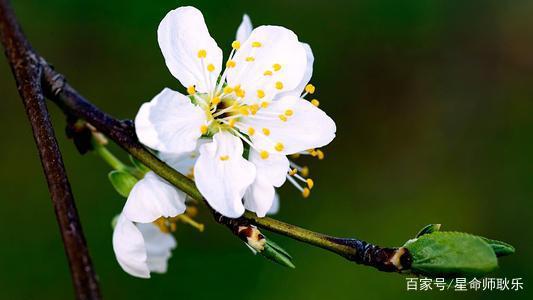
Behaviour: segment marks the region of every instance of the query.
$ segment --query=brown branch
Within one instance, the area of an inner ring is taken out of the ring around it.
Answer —
[[[42,92],[41,83],[42,68],[38,57],[23,34],[16,20],[13,12],[7,0],[0,0],[0,31],[2,43],[17,84],[17,88],[22,99],[32,129],[35,142],[37,146],[60,230],[69,264],[77,299],[97,299],[101,298],[97,279],[91,261],[71,190],[62,158],[54,133]]]

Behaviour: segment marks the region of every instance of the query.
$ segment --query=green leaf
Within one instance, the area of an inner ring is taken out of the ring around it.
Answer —
[[[429,224],[424,227],[417,233],[416,238],[417,238],[425,234],[427,234],[439,231],[441,227],[441,224]]]
[[[412,273],[435,277],[436,276],[450,277],[457,276],[479,276],[490,272],[496,269],[498,265],[497,258],[491,246],[481,238],[477,236],[458,232],[433,232],[408,241],[404,246],[410,251],[413,259],[411,269]]]
[[[119,171],[115,170],[108,173],[108,177],[111,183],[115,189],[120,195],[127,198],[133,186],[139,181],[132,175],[124,171]]]
[[[511,245],[507,243],[501,241],[489,239],[484,237],[480,237],[491,246],[497,257],[500,257],[510,255],[515,253],[515,248]]]
[[[138,160],[132,156],[130,155],[129,154],[129,158],[132,163],[136,169],[137,169],[143,173],[143,174],[147,173],[151,170]]]
[[[267,239],[265,245],[264,250],[259,253],[268,259],[273,261],[281,265],[291,268],[295,268],[295,266],[292,262],[292,257],[288,253],[288,252],[275,243]]]

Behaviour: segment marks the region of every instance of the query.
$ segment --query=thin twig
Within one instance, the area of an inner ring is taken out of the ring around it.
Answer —
[[[68,260],[77,299],[101,299],[100,292],[96,275],[93,268],[75,205],[73,196],[61,155],[50,120],[41,87],[42,68],[38,57],[22,33],[7,0],[0,0],[0,32],[6,55],[17,83],[17,87],[24,104],[38,150],[56,215]]]

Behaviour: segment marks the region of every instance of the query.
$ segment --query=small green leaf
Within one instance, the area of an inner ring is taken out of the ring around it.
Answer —
[[[511,245],[507,243],[501,241],[489,239],[484,237],[480,237],[491,246],[497,257],[505,256],[510,255],[515,253],[515,248]]]
[[[445,277],[462,276],[479,276],[490,272],[496,269],[498,265],[497,258],[491,246],[481,238],[477,236],[458,232],[433,232],[408,241],[404,246],[410,251],[413,259],[411,269],[412,273],[428,276],[441,276]]]
[[[275,243],[267,239],[265,245],[264,250],[259,253],[265,257],[281,265],[291,268],[295,268],[295,266],[292,262],[292,257],[285,250]]]
[[[425,234],[427,234],[439,231],[441,227],[441,224],[429,224],[424,227],[417,233],[416,238],[417,238]]]
[[[129,193],[138,180],[132,175],[128,173],[123,171],[119,171],[115,170],[116,171],[111,171],[108,175],[109,180],[115,189],[120,195],[124,197],[128,197]]]
[[[143,173],[144,174],[150,171],[151,170],[147,167],[145,165],[135,158],[133,156],[129,155],[129,158],[132,163],[136,169],[137,169]]]

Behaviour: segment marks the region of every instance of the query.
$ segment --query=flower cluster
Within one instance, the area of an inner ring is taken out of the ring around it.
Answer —
[[[209,33],[201,12],[194,7],[181,7],[169,12],[160,23],[158,30],[158,41],[167,66],[171,73],[186,89],[188,95],[166,88],[150,101],[142,105],[135,119],[136,134],[141,142],[158,153],[159,157],[177,170],[191,177],[211,207],[226,217],[237,218],[247,210],[254,211],[260,218],[278,207],[276,189],[289,179],[307,198],[314,183],[307,175],[307,170],[288,160],[287,155],[309,154],[322,158],[324,154],[318,148],[329,144],[335,136],[336,124],[318,106],[318,100],[305,100],[306,95],[314,93],[315,87],[309,84],[312,72],[314,58],[309,45],[302,43],[292,31],[279,26],[261,26],[253,29],[249,18],[245,15],[232,45],[232,49],[224,65],[222,51]],[[165,228],[172,225],[176,216],[185,212],[186,195],[150,171],[132,189],[115,229],[113,244],[120,265],[130,274],[141,277],[149,277],[150,271],[164,272],[171,250],[177,243]]]

